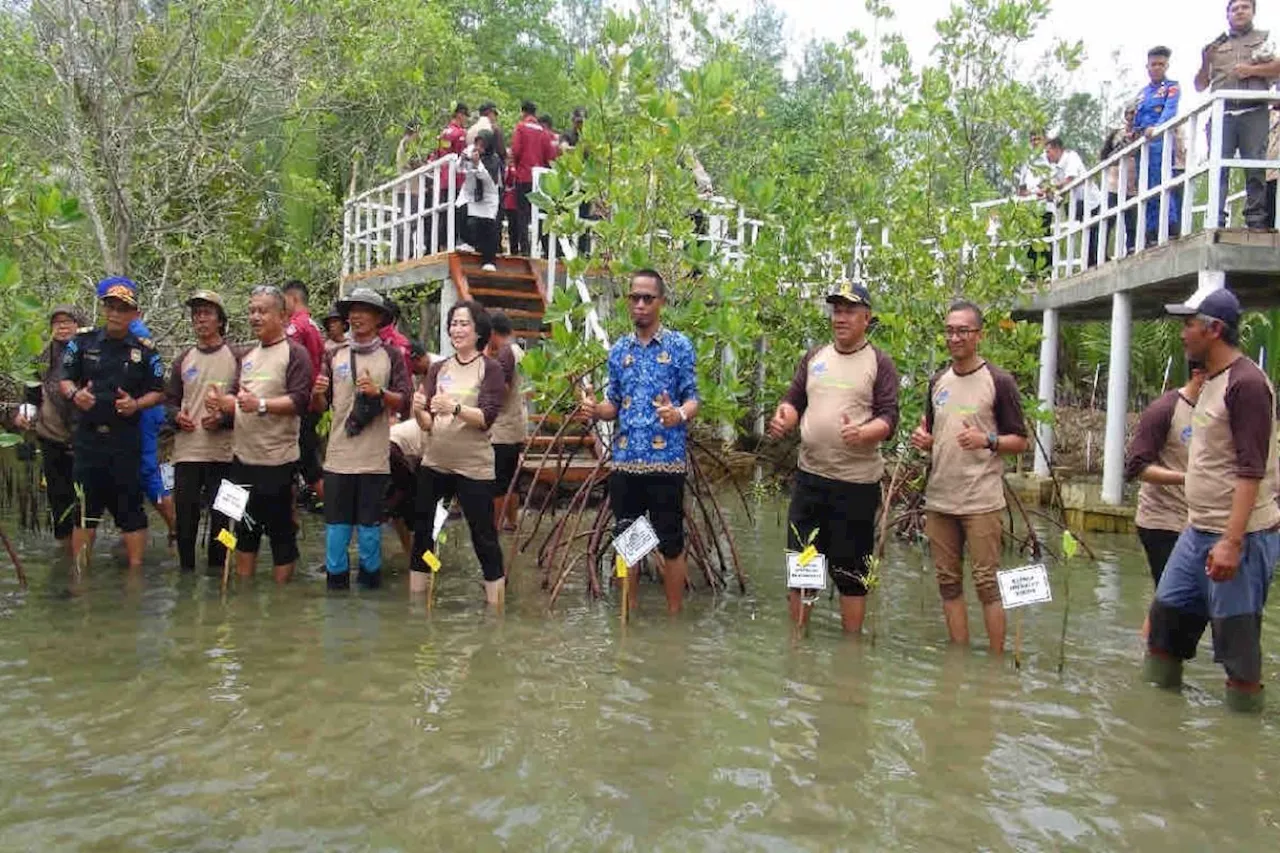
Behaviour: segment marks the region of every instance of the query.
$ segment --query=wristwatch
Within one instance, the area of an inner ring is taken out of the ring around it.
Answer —
[[[461,407],[461,403],[456,403],[453,412],[453,416],[456,417],[460,414]]]
[[[264,398],[260,398],[258,402],[257,411],[258,415],[262,416],[267,414],[267,400]]]
[[[998,433],[993,431],[988,433],[986,437],[988,450],[996,451],[998,444]]]

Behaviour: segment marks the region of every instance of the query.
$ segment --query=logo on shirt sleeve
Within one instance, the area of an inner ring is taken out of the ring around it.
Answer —
[[[347,363],[341,363],[334,367],[334,373],[336,378],[345,380],[350,377],[350,365]]]
[[[1183,444],[1188,444],[1191,439],[1193,429],[1191,425],[1187,425],[1180,431],[1180,439]]]
[[[196,366],[193,365],[188,367],[183,371],[182,376],[183,380],[187,382],[195,380],[198,374],[198,370]]]
[[[939,409],[945,406],[949,399],[949,391],[946,389],[941,389],[934,397],[933,402],[935,409]]]

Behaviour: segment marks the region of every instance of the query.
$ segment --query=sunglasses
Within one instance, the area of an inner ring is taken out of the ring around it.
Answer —
[[[629,301],[633,304],[639,304],[650,305],[658,299],[658,296],[654,294],[632,293],[628,294]]]

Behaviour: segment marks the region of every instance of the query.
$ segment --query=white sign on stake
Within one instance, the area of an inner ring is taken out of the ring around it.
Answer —
[[[813,554],[808,561],[802,564],[800,560],[801,552],[786,551],[786,559],[788,588],[807,590],[822,590],[826,588],[827,576],[827,559],[825,555],[818,553]]]
[[[659,539],[651,524],[646,517],[642,516],[635,521],[615,539],[615,548],[618,554],[622,557],[628,568],[634,567],[659,545]]]
[[[1043,603],[1052,601],[1050,584],[1046,568],[1042,563],[999,571],[997,578],[1003,606],[1006,610],[1032,604]]]
[[[213,510],[221,513],[238,522],[242,520],[249,498],[249,490],[223,478],[214,500]]]
[[[161,476],[163,488],[167,491],[173,491],[175,483],[175,472],[173,464],[167,462],[159,464],[159,471]]]

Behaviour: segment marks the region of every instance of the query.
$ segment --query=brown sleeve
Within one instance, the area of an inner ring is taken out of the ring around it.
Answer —
[[[1163,395],[1150,405],[1141,415],[1135,428],[1125,461],[1125,479],[1133,479],[1139,476],[1145,468],[1156,462],[1168,436],[1179,397],[1179,392],[1175,390]]]
[[[503,375],[505,386],[509,389],[515,380],[516,363],[513,351],[510,346],[505,346],[499,353],[496,360],[500,367]]]
[[[294,402],[295,414],[301,415],[306,412],[309,405],[313,381],[311,358],[305,347],[292,340],[287,340],[286,344],[289,348],[289,356],[285,380],[285,394]]]
[[[170,406],[181,407],[183,400],[183,383],[181,374],[184,360],[193,348],[189,346],[182,350],[173,361],[168,381],[165,388],[165,403]]]
[[[899,381],[896,366],[888,355],[877,348],[873,348],[877,359],[877,371],[872,393],[872,417],[884,420],[889,424],[891,436],[896,429],[899,416]]]
[[[807,407],[807,377],[810,363],[821,346],[810,348],[798,365],[788,388],[783,397],[782,401],[791,405],[802,415]]]
[[[988,369],[991,374],[995,391],[993,409],[998,435],[1014,435],[1026,438],[1027,431],[1021,396],[1013,375],[1002,369],[988,365]]]
[[[429,403],[431,399],[437,393],[438,379],[438,375],[442,366],[446,363],[447,359],[442,359],[431,364],[423,383],[423,391]]]
[[[234,396],[239,393],[239,381],[241,373],[241,369],[244,355],[248,350],[243,348],[239,348],[232,346],[228,346],[232,353],[235,363],[235,367],[232,378],[228,386],[226,393]]]
[[[402,404],[398,413],[403,417],[408,417],[411,409],[412,395],[412,386],[404,359],[399,349],[383,343],[383,348],[388,358],[390,366],[390,373],[387,391],[401,395]]]
[[[1272,443],[1275,403],[1272,392],[1263,374],[1251,361],[1242,356],[1231,366],[1224,401],[1227,409],[1232,438],[1235,447],[1236,461],[1235,476],[1244,479],[1260,479],[1264,477]]]
[[[484,363],[484,375],[478,395],[478,407],[483,412],[485,421],[485,429],[489,428],[500,412],[507,391],[507,387],[503,380],[502,370],[497,361],[486,356]]]

